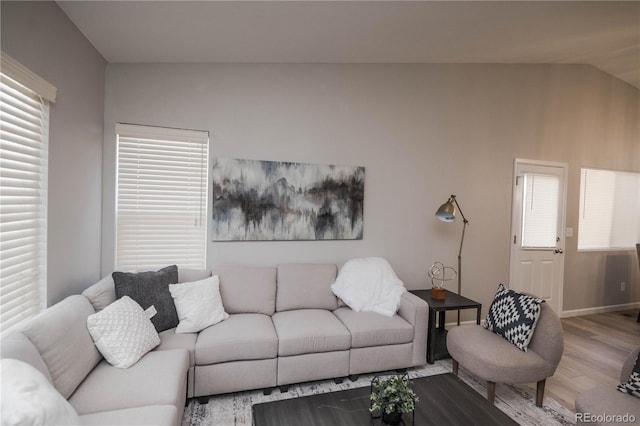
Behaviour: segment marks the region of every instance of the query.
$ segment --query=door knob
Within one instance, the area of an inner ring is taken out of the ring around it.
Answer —
[[[558,248],[554,250],[554,253],[557,254],[561,254],[563,253],[563,249]]]

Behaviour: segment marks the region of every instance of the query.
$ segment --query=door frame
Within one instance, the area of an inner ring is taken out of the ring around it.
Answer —
[[[562,210],[560,219],[561,223],[560,227],[561,231],[559,236],[560,240],[558,244],[566,255],[566,224],[568,173],[569,168],[568,163],[562,162],[558,162],[515,158],[513,164],[512,179],[511,222],[509,238],[509,244],[510,248],[509,253],[509,282],[512,282],[514,265],[513,266],[514,254],[517,244],[513,244],[513,239],[516,231],[515,227],[520,223],[520,219],[516,217],[516,213],[520,211],[520,207],[516,212],[516,204],[518,188],[516,184],[517,174],[520,165],[525,165],[562,168],[564,174],[563,181],[561,207]],[[563,312],[563,298],[564,280],[565,258],[563,254],[559,267],[561,278],[557,289],[554,289],[556,300],[556,304],[552,307],[560,317]],[[521,231],[516,232],[521,237]]]

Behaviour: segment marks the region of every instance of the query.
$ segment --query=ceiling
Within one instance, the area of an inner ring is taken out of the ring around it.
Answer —
[[[57,1],[61,8],[109,63],[456,63],[537,63],[590,64],[640,88],[640,1],[462,1],[306,1]]]

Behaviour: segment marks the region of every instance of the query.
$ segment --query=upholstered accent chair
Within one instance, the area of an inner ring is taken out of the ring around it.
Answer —
[[[582,392],[577,395],[575,402],[576,413],[603,414],[614,416],[627,414],[640,420],[640,399],[622,392],[618,391],[615,385],[604,385]],[[629,354],[624,363],[621,370],[620,382],[625,384],[631,375],[637,358],[640,351],[640,346]],[[584,416],[578,414],[577,419],[577,424],[608,425],[620,424],[613,421],[605,420],[601,422],[586,421]]]
[[[546,378],[554,374],[563,353],[563,330],[558,316],[546,303],[542,303],[540,315],[527,351],[523,351],[502,337],[476,324],[464,325],[452,328],[447,334],[447,349],[452,358],[453,373],[458,375],[458,366],[460,365],[473,375],[487,381],[487,399],[494,404],[496,383],[514,384],[537,383],[536,406],[542,407]]]

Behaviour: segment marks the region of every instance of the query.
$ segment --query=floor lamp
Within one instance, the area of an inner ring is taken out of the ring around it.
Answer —
[[[459,212],[463,220],[463,226],[458,257],[458,269],[457,273],[458,281],[458,294],[461,295],[461,256],[464,239],[465,231],[468,221],[465,217],[458,203],[455,195],[451,195],[447,202],[441,205],[436,212],[436,217],[442,221],[447,222],[452,222],[455,220],[456,212],[456,207]],[[457,323],[460,324],[460,312],[458,309],[458,316]]]

